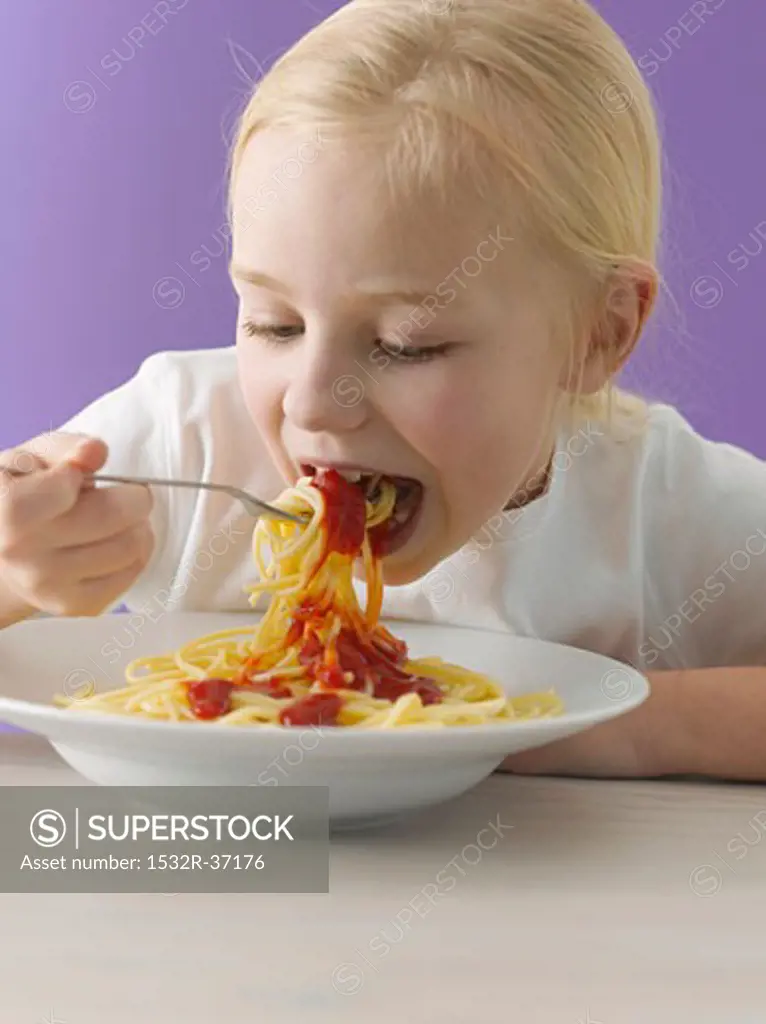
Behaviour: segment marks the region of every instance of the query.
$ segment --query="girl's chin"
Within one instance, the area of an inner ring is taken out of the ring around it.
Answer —
[[[425,544],[426,539],[433,538],[434,531],[430,529],[421,530],[424,524],[422,522],[410,540],[399,550],[380,559],[384,586],[401,586],[413,583],[425,577],[438,563],[441,557],[433,544]],[[354,576],[363,581],[365,580],[364,562],[360,558],[355,564]]]
[[[427,573],[434,566],[429,562],[421,567],[412,559],[401,559],[394,556],[382,559],[382,573],[384,586],[401,586],[415,582]],[[366,582],[366,577],[363,559],[358,559],[354,567],[354,577],[361,582]]]

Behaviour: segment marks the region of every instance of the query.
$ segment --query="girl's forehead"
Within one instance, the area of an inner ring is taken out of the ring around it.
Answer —
[[[438,190],[425,187],[391,188],[385,143],[367,139],[361,142],[350,137],[324,139],[316,129],[267,130],[255,135],[248,144],[235,175],[233,193],[233,265],[264,271],[265,265],[281,267],[282,274],[297,275],[301,265],[333,264],[358,279],[412,280],[415,287],[432,288],[460,271],[465,279],[485,288],[497,285],[499,277],[529,275],[529,261],[521,258],[519,237],[511,226],[512,217],[500,218],[500,204],[492,209],[472,193],[469,181],[452,196],[441,196]]]
[[[363,218],[366,226],[373,222],[400,233],[411,226],[414,233],[421,233],[424,226],[440,226],[443,232],[467,227],[481,215],[481,205],[470,197],[468,187],[456,187],[448,196],[440,196],[439,191],[425,183],[418,185],[415,175],[391,165],[389,148],[384,140],[372,138],[358,139],[349,134],[326,139],[318,129],[269,129],[255,135],[247,145],[235,182],[234,203],[241,208],[255,197],[269,198],[269,207],[276,213],[303,209],[311,212],[314,218],[332,217]]]

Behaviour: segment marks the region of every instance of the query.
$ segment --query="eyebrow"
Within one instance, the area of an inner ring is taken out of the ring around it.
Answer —
[[[381,298],[398,301],[406,304],[421,305],[428,297],[433,295],[435,290],[423,289],[412,290],[402,286],[400,282],[388,279],[375,279],[373,280],[360,282],[359,289],[362,293],[370,297]]]
[[[360,283],[359,291],[368,297],[392,300],[405,304],[422,305],[427,298],[434,296],[435,290],[422,290],[413,291],[398,287],[396,282],[387,282],[379,280]],[[230,268],[230,275],[234,278],[244,281],[257,287],[267,288],[289,298],[290,292],[286,285],[266,274],[232,264]]]
[[[249,270],[233,263],[230,268],[230,277],[244,281],[258,287],[268,288],[285,296],[289,296],[289,290],[285,285],[268,275],[258,272]]]

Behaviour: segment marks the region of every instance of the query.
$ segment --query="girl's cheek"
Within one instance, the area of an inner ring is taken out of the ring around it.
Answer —
[[[462,414],[460,407],[448,401],[440,401],[426,394],[419,403],[415,401],[409,402],[401,407],[401,411],[393,419],[393,424],[397,432],[410,446],[416,450],[430,462],[438,464],[440,452],[448,451],[454,437],[458,432]]]
[[[432,378],[422,382],[416,392],[400,403],[398,418],[398,431],[429,461],[437,463],[446,455],[451,462],[460,461],[464,453],[475,456],[476,444],[486,431],[485,420],[488,413],[486,398],[472,384],[468,372],[455,368],[456,372],[445,373],[441,380]]]
[[[240,387],[247,408],[253,421],[263,430],[280,419],[281,401],[280,382],[274,376],[269,374],[265,360],[258,359],[252,351],[238,351],[238,363]]]

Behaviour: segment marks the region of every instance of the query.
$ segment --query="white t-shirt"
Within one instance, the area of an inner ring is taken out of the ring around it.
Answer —
[[[604,653],[644,670],[766,663],[766,464],[740,449],[701,438],[674,409],[654,404],[643,432],[619,438],[595,422],[560,440],[549,490],[522,509],[494,516],[470,542],[416,583],[385,589],[383,613],[387,617],[479,627],[537,637]],[[96,401],[60,428],[103,438],[111,449],[105,472],[209,480],[234,484],[268,500],[284,489],[245,408],[239,388],[234,348],[201,351],[161,353],[148,358],[130,381]],[[256,578],[251,551],[253,520],[228,495],[156,487],[153,522],[158,544],[149,567],[122,600],[134,614],[131,629],[138,635],[143,618],[155,620],[166,610],[244,610],[250,607],[243,586]]]

